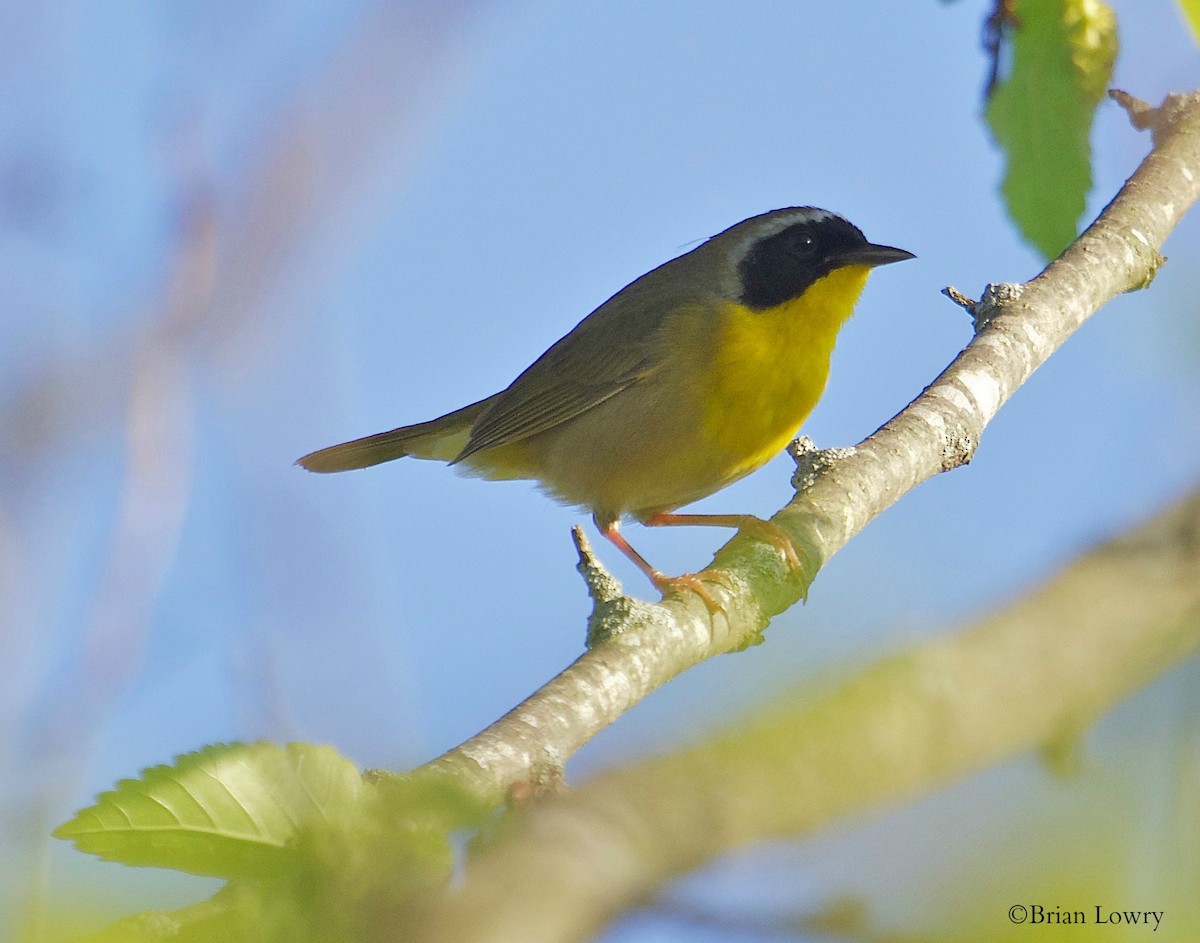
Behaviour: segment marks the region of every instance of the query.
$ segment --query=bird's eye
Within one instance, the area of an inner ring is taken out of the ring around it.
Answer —
[[[801,231],[792,234],[789,247],[792,255],[801,258],[811,257],[815,251],[815,243],[811,234]]]

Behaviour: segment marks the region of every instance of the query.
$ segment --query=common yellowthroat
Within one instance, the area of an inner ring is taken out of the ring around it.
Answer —
[[[315,473],[366,467],[405,456],[441,460],[488,479],[533,479],[555,500],[589,509],[600,532],[643,571],[662,593],[684,586],[698,591],[711,607],[711,598],[696,575],[668,577],[651,566],[617,530],[623,516],[651,525],[710,525],[750,530],[777,546],[793,566],[800,567],[792,545],[776,526],[749,515],[674,514],[675,509],[713,493],[761,467],[793,438],[825,389],[835,337],[851,314],[872,267],[914,258],[909,251],[871,243],[845,217],[814,207],[791,207],[752,216],[633,281],[592,312],[499,393],[438,418],[314,451],[298,462]]]

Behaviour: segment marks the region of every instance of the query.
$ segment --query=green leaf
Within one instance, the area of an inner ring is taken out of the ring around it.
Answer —
[[[1200,0],[1179,0],[1180,7],[1185,19],[1190,26],[1194,39],[1200,44]]]
[[[1117,48],[1116,20],[1110,8],[1099,0],[1019,0],[1014,4],[1017,21],[1011,75],[997,87],[986,109],[986,119],[1008,160],[1002,190],[1010,213],[1023,236],[1047,258],[1055,257],[1074,239],[1091,184],[1089,136],[1094,113],[1110,81]]]
[[[357,815],[363,790],[361,777],[354,765],[330,748],[315,745],[255,743],[211,746],[178,758],[173,765],[149,768],[138,780],[124,780],[54,832],[56,837],[72,840],[80,850],[130,865],[165,867],[201,875],[255,880],[273,876],[298,864],[293,840],[306,825],[350,822]]]

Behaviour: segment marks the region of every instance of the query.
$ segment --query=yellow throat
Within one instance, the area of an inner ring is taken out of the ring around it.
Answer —
[[[723,310],[717,332],[705,412],[707,440],[727,453],[733,464],[731,478],[741,477],[766,463],[785,447],[817,403],[825,387],[837,333],[851,314],[871,269],[861,264],[842,267],[814,283],[800,296],[765,310],[753,310],[733,302]]]

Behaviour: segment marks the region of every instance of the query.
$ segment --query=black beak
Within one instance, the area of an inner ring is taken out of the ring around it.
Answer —
[[[844,265],[858,264],[874,267],[915,258],[914,254],[906,250],[888,246],[867,243],[862,245],[849,249],[840,256],[839,262]]]

